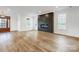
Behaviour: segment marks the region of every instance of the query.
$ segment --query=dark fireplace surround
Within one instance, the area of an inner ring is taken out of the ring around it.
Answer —
[[[53,28],[54,30],[53,26],[54,22],[53,24],[53,12],[44,14],[38,16],[38,30],[40,31],[49,32],[53,33]]]

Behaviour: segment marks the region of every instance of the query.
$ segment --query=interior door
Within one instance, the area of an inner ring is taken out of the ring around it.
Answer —
[[[8,16],[3,16],[5,17],[1,16],[0,17],[0,32],[10,32],[10,17]]]

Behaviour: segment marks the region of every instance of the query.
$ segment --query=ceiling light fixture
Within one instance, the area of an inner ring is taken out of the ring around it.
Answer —
[[[58,8],[58,6],[55,7]]]

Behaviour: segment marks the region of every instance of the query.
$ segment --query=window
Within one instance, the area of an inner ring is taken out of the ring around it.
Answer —
[[[6,19],[0,19],[0,28],[6,28]]]
[[[61,14],[59,15],[58,16],[58,29],[64,29],[65,31],[66,27],[66,14]]]

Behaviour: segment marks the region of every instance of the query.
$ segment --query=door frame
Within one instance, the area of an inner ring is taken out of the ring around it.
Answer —
[[[6,19],[7,20],[6,23],[6,28],[0,28],[0,32],[10,32],[10,16],[0,16],[1,19]]]

